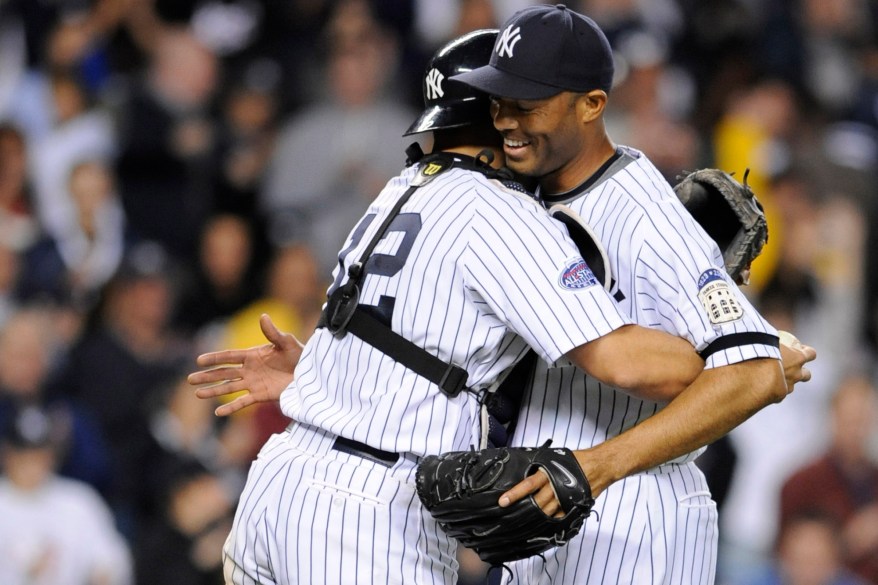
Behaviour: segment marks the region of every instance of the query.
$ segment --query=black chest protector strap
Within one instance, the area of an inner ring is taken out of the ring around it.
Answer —
[[[455,397],[465,388],[468,375],[465,369],[442,360],[398,334],[389,327],[369,314],[358,305],[361,281],[365,276],[365,266],[374,249],[399,211],[417,189],[453,166],[479,169],[482,173],[488,166],[467,157],[446,154],[435,154],[420,159],[420,168],[412,184],[400,198],[380,226],[358,261],[350,265],[348,272],[348,280],[331,294],[321,316],[318,327],[326,327],[335,337],[341,338],[349,332],[421,376],[438,385],[442,392],[450,397]]]
[[[539,358],[535,350],[529,349],[514,367],[495,391],[486,397],[485,404],[488,420],[487,447],[499,447],[506,446],[515,429],[526,390],[530,385],[537,362]]]

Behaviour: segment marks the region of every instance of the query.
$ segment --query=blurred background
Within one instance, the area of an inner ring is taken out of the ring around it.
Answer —
[[[262,343],[257,315],[268,311],[279,326],[305,340],[315,325],[342,240],[382,185],[405,165],[403,132],[421,109],[421,76],[431,52],[461,32],[497,26],[529,0],[0,0],[0,481],[0,584],[220,584],[220,552],[249,463],[266,438],[289,422],[271,405],[225,419],[213,417],[214,404],[196,399],[185,378],[199,352]],[[878,97],[878,0],[584,0],[567,4],[597,20],[616,51],[617,73],[607,119],[613,140],[644,150],[672,184],[686,170],[715,166],[741,177],[745,170],[769,217],[770,239],[746,292],[767,318],[819,350],[812,381],[713,445],[699,462],[710,478],[721,516],[719,585],[810,585],[878,583]],[[461,583],[484,583],[484,565],[463,551]]]

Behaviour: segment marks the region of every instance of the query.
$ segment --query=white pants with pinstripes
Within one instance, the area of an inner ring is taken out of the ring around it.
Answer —
[[[288,430],[269,439],[250,469],[247,483],[239,501],[234,524],[223,550],[226,583],[237,585],[272,584],[406,584],[453,585],[457,576],[456,543],[446,537],[421,505],[414,487],[415,458],[403,456],[393,467],[332,449],[334,437],[311,427],[293,424]]]
[[[543,558],[535,557],[511,564],[513,577],[504,576],[504,582],[516,584],[592,585],[609,583],[639,585],[712,585],[715,580],[718,534],[716,505],[711,497],[702,472],[692,462],[681,464],[668,464],[649,472],[635,475],[610,486],[597,500],[594,514],[586,520],[582,532],[565,546],[548,551]]]

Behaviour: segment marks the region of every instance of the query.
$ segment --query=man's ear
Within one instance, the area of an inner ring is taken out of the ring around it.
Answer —
[[[580,120],[585,123],[589,123],[601,117],[607,102],[608,97],[606,92],[602,90],[597,89],[581,94],[577,97],[577,113]]]

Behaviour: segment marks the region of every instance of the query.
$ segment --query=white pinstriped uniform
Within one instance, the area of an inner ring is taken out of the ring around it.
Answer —
[[[253,464],[224,551],[227,581],[239,584],[268,583],[391,583],[450,584],[456,581],[456,543],[447,538],[416,497],[413,480],[418,456],[467,449],[479,443],[479,398],[468,391],[449,399],[434,385],[350,334],[338,340],[321,328],[310,339],[297,366],[295,381],[281,396],[282,411],[299,423],[268,441]],[[573,348],[629,323],[599,285],[568,289],[560,283],[579,253],[564,231],[536,202],[472,171],[453,168],[414,192],[374,252],[375,262],[362,284],[360,304],[378,305],[383,295],[393,299],[392,329],[446,361],[467,369],[469,388],[483,390],[532,346],[545,360],[554,361]],[[349,238],[342,253],[346,266],[358,259],[377,228],[416,175],[410,167],[387,185]],[[403,456],[392,467],[330,448],[337,435]]]
[[[618,307],[636,323],[687,338],[700,352],[718,337],[745,332],[776,333],[732,283],[727,284],[742,312],[739,318],[713,324],[699,296],[699,278],[706,273],[726,275],[719,249],[682,206],[664,178],[641,152],[620,146],[619,157],[582,186],[564,195],[544,198],[547,205],[564,202],[585,220],[606,248],[617,290],[624,296]],[[716,508],[700,470],[692,462],[699,452],[611,485],[596,501],[597,516],[588,518],[581,533],[564,547],[548,551],[544,560],[537,557],[513,563],[514,583],[591,584],[606,583],[657,584],[710,584],[714,582],[717,540]],[[551,368],[540,362],[535,368],[532,391],[526,397],[511,445],[539,445],[549,438],[569,448],[588,448],[618,434],[656,413],[662,405],[640,400],[602,384],[572,366]],[[706,360],[707,369],[755,358],[780,356],[777,347],[750,343],[715,352]]]

